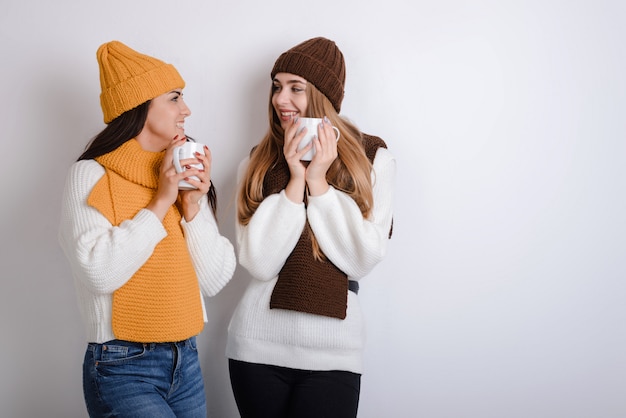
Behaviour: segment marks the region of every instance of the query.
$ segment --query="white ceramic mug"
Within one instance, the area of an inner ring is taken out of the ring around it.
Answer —
[[[323,122],[321,118],[311,118],[301,117],[299,119],[300,127],[297,133],[300,133],[305,126],[307,128],[307,132],[304,137],[301,141],[298,146],[298,151],[299,151],[308,145],[312,141],[313,137],[317,135],[318,129],[319,124]],[[302,161],[311,161],[316,152],[314,144],[313,147],[303,156],[301,158]],[[340,137],[339,129],[333,126],[333,128],[337,134],[336,140],[338,141]]]
[[[196,158],[195,151],[205,155],[204,148],[204,144],[193,142],[186,142],[173,150],[173,163],[177,172],[181,173],[185,171],[185,168],[181,166],[180,160]],[[184,180],[179,181],[179,190],[190,190],[197,189],[196,187]],[[197,168],[202,169],[203,165],[200,163],[196,164],[192,164],[191,166]],[[198,176],[192,176],[189,178],[199,181]]]

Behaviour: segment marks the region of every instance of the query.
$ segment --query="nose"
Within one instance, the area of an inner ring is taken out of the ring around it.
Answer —
[[[276,103],[281,104],[285,104],[289,103],[289,95],[286,89],[282,89],[279,91],[275,92],[275,99]]]
[[[181,105],[181,114],[182,114],[186,117],[190,116],[191,115],[191,111],[189,107],[187,105],[185,101],[181,99],[179,102]]]

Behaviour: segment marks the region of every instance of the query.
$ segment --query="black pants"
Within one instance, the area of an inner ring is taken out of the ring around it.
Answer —
[[[360,391],[361,374],[343,371],[310,371],[243,362],[229,359],[229,367],[231,383],[238,409],[242,418],[314,418],[356,418]]]

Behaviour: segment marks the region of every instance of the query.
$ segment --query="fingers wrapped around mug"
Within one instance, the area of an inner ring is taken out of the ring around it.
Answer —
[[[206,145],[193,142],[187,142],[173,150],[173,163],[177,173],[184,174],[184,178],[179,182],[179,190],[198,190],[207,192],[210,186],[211,153]]]
[[[311,149],[313,145],[309,144],[303,148],[300,147],[300,143],[307,134],[307,129],[302,127],[300,122],[303,118],[295,118],[292,124],[286,129],[285,133],[283,150],[285,158],[290,169],[291,177],[303,178],[305,170],[305,168],[301,162],[303,155]]]
[[[338,129],[332,126],[328,118],[324,117],[318,125],[318,137],[312,141],[315,143],[316,154],[320,155],[316,158],[332,162],[337,156],[337,144],[340,134]]]
[[[316,154],[318,149],[336,151],[336,144],[340,136],[340,132],[337,127],[333,127],[329,119],[326,117],[322,118],[301,118],[301,128],[305,135],[298,141],[299,145],[298,149],[304,153],[299,157],[303,161],[311,161]]]

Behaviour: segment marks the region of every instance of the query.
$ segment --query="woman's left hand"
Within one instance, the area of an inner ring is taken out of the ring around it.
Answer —
[[[327,117],[324,117],[322,122],[318,128],[318,135],[313,141],[315,146],[316,152],[307,168],[305,177],[309,190],[310,195],[314,196],[323,194],[327,191],[329,186],[326,180],[326,174],[329,168],[338,156],[337,147],[337,137],[332,125]]]
[[[185,181],[198,188],[191,190],[180,190],[178,202],[185,220],[190,223],[199,211],[200,207],[200,202],[203,196],[207,194],[211,185],[211,172],[212,156],[209,148],[205,145],[204,150],[205,154],[196,153],[196,159],[185,159],[181,160],[181,165],[187,167],[185,172],[186,176]],[[203,168],[201,169],[192,166],[192,164],[197,164],[202,163]],[[199,180],[190,177],[195,175]]]

